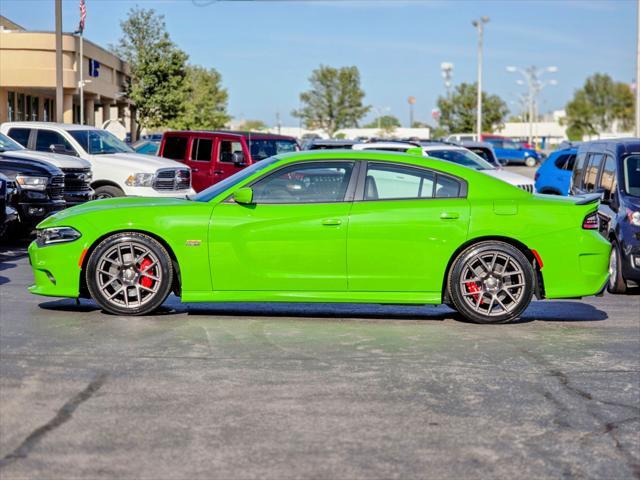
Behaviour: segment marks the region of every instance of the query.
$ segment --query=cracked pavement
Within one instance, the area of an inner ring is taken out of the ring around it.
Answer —
[[[464,323],[447,307],[402,307],[367,305],[208,304],[184,306],[171,299],[160,315],[128,318],[104,314],[92,303],[32,296],[25,290],[32,278],[23,248],[0,251],[0,477],[4,480],[23,478],[255,479],[334,478],[640,478],[640,296],[636,295],[532,303],[519,324],[486,326]]]

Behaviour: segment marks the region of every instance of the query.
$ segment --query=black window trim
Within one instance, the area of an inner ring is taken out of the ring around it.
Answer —
[[[277,174],[283,170],[293,166],[317,163],[317,164],[338,163],[352,163],[353,167],[347,188],[344,196],[342,200],[317,202],[265,202],[255,203],[255,205],[270,205],[274,206],[285,205],[316,205],[329,204],[348,203],[353,202],[357,183],[360,175],[360,171],[364,162],[354,159],[309,159],[300,161],[288,163],[274,169],[246,184],[238,187],[227,197],[220,203],[235,203],[233,200],[233,193],[237,190],[243,188],[251,188],[258,182]]]
[[[468,183],[466,180],[456,176],[436,170],[415,165],[397,162],[393,162],[376,160],[367,160],[359,162],[363,164],[360,169],[358,181],[355,192],[354,202],[378,202],[401,201],[424,201],[454,199],[466,199],[468,194]],[[459,195],[455,197],[438,197],[434,196],[428,197],[410,197],[383,199],[365,199],[364,194],[366,178],[369,164],[387,166],[394,166],[416,170],[422,172],[431,173],[434,177],[434,190],[438,180],[438,176],[442,176],[458,182],[460,185]]]
[[[187,148],[188,152],[187,158],[188,156],[188,161],[203,163],[210,163],[214,162],[215,143],[215,139],[213,138],[202,136],[192,136],[189,143]],[[201,140],[211,141],[211,149],[209,159],[207,160],[194,159],[193,157],[194,147],[197,141],[199,144],[200,140]]]

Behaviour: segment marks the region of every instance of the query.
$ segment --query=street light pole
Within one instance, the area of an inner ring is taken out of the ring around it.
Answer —
[[[477,111],[476,126],[477,140],[480,142],[482,133],[482,90],[483,44],[484,25],[489,22],[489,17],[484,16],[477,20],[472,21],[472,25],[478,30],[478,69],[477,92]]]
[[[637,0],[637,38],[636,61],[636,71],[635,92],[636,96],[635,127],[635,136],[640,138],[640,0]]]

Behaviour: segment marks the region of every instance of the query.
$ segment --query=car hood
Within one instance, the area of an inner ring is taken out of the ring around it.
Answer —
[[[499,170],[482,170],[481,172],[493,177],[504,181],[513,185],[520,185],[535,184],[534,180],[526,176],[511,172],[503,169]]]
[[[187,165],[176,161],[156,156],[134,153],[115,153],[117,154],[91,155],[92,160],[99,162],[103,161],[113,163],[122,166],[130,167],[129,169],[138,173],[154,173],[156,170],[164,168],[175,168],[190,169]]]
[[[42,228],[58,225],[62,222],[77,216],[89,214],[107,210],[127,208],[157,208],[161,209],[176,206],[186,206],[193,205],[197,203],[189,200],[176,198],[140,197],[117,197],[119,198],[101,199],[88,202],[60,211],[44,220],[37,227]]]
[[[87,161],[75,156],[29,150],[17,150],[6,152],[17,158],[22,158],[27,160],[34,159],[50,163],[62,169],[65,168],[90,168],[91,164]]]

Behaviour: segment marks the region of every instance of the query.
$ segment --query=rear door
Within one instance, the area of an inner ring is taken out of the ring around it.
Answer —
[[[245,156],[246,149],[242,137],[237,135],[222,135],[217,136],[213,163],[212,177],[213,179],[212,184],[220,181],[232,175],[241,169],[246,165],[248,160]],[[234,153],[236,159],[241,161],[234,163]]]
[[[347,249],[349,291],[428,292],[440,292],[447,264],[452,254],[466,239],[469,220],[469,206],[466,196],[466,183],[462,180],[430,170],[411,166],[388,163],[368,162],[366,174],[362,173],[355,201],[350,213]]]
[[[213,173],[214,167],[213,157],[215,141],[214,137],[195,136],[191,138],[187,158],[185,162],[192,170],[192,186],[198,192],[207,188],[216,181]]]

